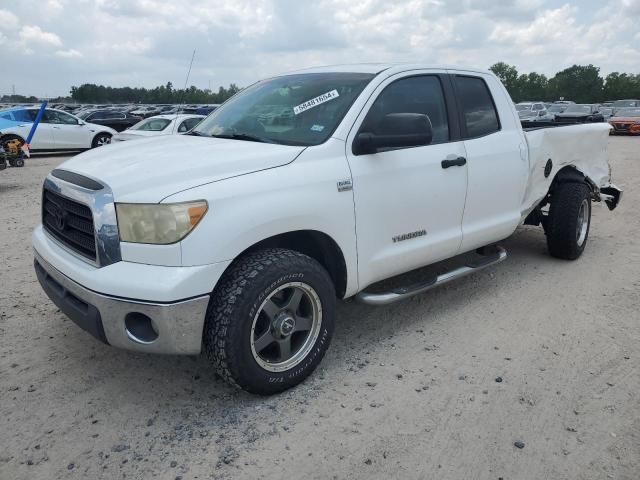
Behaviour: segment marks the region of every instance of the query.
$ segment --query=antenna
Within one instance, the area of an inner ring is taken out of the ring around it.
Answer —
[[[182,97],[181,101],[179,105],[178,112],[176,112],[176,119],[177,119],[179,112],[184,104],[184,101],[186,93],[186,88],[189,80],[190,74],[195,56],[196,51],[194,48],[192,55],[188,70],[186,77],[182,95]],[[172,130],[172,134],[174,134],[176,129],[177,121],[175,121]]]

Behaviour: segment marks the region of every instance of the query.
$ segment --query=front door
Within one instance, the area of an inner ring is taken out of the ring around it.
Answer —
[[[36,129],[29,146],[30,150],[49,150],[55,148],[55,143],[53,135],[52,125],[46,122],[44,118],[42,118]],[[38,109],[28,109],[26,115],[29,120],[29,122],[19,126],[22,136],[26,140],[38,113]]]
[[[455,116],[448,112],[445,91],[452,92],[447,75],[412,72],[410,76],[402,74],[391,77],[381,84],[363,110],[349,136],[347,143],[347,156],[351,168],[355,206],[359,278],[360,286],[364,287],[382,279],[453,256],[458,252],[462,240],[461,226],[467,187],[467,165],[442,161],[464,159],[465,155],[464,143],[459,138]],[[367,132],[384,135],[376,129],[384,116],[393,113],[419,113],[428,115],[433,128],[433,138],[430,145],[397,149],[364,155],[354,155],[351,147],[357,132]]]

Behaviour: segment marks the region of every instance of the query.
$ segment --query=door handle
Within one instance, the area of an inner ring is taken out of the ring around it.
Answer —
[[[442,160],[441,165],[443,169],[449,168],[455,166],[461,166],[465,165],[467,161],[465,157],[460,156],[458,157],[450,160],[448,159]]]

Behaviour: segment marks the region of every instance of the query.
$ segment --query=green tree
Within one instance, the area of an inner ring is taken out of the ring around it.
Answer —
[[[504,62],[499,62],[488,68],[501,80],[501,81],[511,96],[514,101],[519,101],[521,100],[519,91],[518,74],[516,67],[509,65]]]
[[[627,99],[640,98],[640,74],[636,75],[624,73],[612,72],[605,79],[603,94],[604,99]]]
[[[166,84],[151,89],[124,87],[110,87],[101,85],[87,84],[71,87],[71,98],[75,101],[81,103],[181,103],[221,103],[240,90],[238,86],[232,83],[228,88],[220,87],[216,94],[208,90],[201,90],[194,86],[178,90],[174,89],[171,81]]]
[[[532,101],[545,100],[549,99],[548,85],[549,81],[545,75],[532,72],[531,73],[520,75],[517,82],[517,89],[519,97],[518,101],[528,100]]]
[[[604,82],[599,73],[600,68],[590,64],[586,66],[575,65],[559,72],[555,76],[549,80],[549,93],[551,98],[556,100],[562,97],[568,100],[572,100],[578,103],[592,103],[600,101],[603,95],[603,88]]]

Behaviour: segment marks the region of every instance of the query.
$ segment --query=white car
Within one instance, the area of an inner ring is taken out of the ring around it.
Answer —
[[[520,224],[543,225],[550,255],[571,261],[580,257],[588,241],[592,202],[602,202],[615,209],[622,193],[611,182],[606,150],[610,126],[600,123],[524,131],[508,93],[495,75],[484,70],[397,64],[369,64],[314,68],[267,79],[242,90],[185,135],[175,135],[83,153],[57,167],[43,182],[42,222],[33,233],[36,272],[43,289],[57,306],[78,325],[108,345],[150,353],[197,354],[204,351],[221,376],[237,386],[258,394],[272,394],[298,384],[317,367],[329,346],[337,319],[336,300],[352,297],[371,306],[399,301],[504,260],[508,252],[496,244],[514,233]],[[457,256],[449,271],[435,273],[416,283],[416,276],[401,276],[391,283],[378,282]],[[578,282],[583,267],[570,269],[565,276]]]
[[[114,136],[112,141],[118,142],[143,138],[148,137],[186,133],[200,123],[205,116],[192,114],[181,114],[177,115],[159,115],[147,118],[139,122],[128,129]]]
[[[64,150],[82,150],[102,146],[110,143],[113,135],[117,133],[114,129],[101,125],[86,122],[64,111],[47,108],[40,122],[30,143],[30,152]],[[24,143],[30,131],[39,109],[35,108],[0,110],[0,119],[16,122],[23,122],[13,126],[1,128],[0,138],[3,142],[15,138]]]

